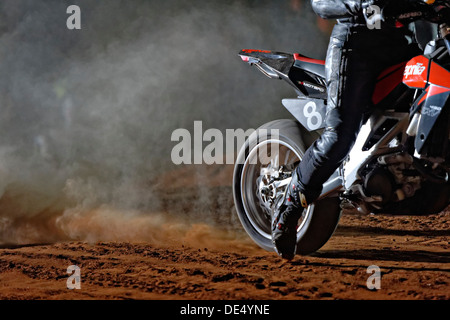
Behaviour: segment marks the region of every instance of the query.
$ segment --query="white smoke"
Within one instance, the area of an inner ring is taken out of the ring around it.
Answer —
[[[323,58],[328,38],[315,27],[315,17],[306,1],[301,12],[291,11],[290,1],[190,1],[146,1],[142,0],[62,1],[3,0],[0,4],[0,155],[0,243],[44,242],[80,238],[83,232],[73,232],[68,229],[80,215],[87,222],[86,213],[106,206],[116,211],[145,213],[162,212],[171,204],[155,190],[161,187],[159,177],[165,172],[176,169],[170,164],[171,132],[178,128],[190,128],[195,120],[202,120],[206,126],[220,128],[254,128],[281,115],[286,116],[280,104],[280,99],[294,93],[286,84],[268,80],[242,63],[236,54],[243,48],[258,48],[301,53]],[[207,186],[191,184],[189,188],[199,188],[186,214],[200,215],[208,222],[200,208],[211,205],[206,199],[219,198]],[[74,3],[81,8],[81,30],[67,30],[66,25],[66,8]],[[105,231],[110,227],[115,215],[103,215]],[[200,179],[204,185],[209,180]]]

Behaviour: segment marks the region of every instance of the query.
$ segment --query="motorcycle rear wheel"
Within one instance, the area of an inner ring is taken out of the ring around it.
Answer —
[[[296,121],[285,119],[272,121],[262,126],[257,130],[255,135],[250,136],[239,152],[234,170],[233,183],[233,193],[236,211],[242,225],[254,242],[267,251],[274,251],[271,235],[271,211],[266,201],[269,197],[261,192],[259,187],[266,176],[267,172],[273,172],[275,177],[282,172],[282,169],[288,169],[287,172],[292,171],[302,158],[307,148],[314,142],[318,135],[307,131]],[[329,197],[316,202],[305,209],[299,221],[297,233],[297,254],[308,255],[318,250],[327,242],[334,232],[338,224],[341,214],[340,199],[336,197]],[[262,153],[268,158],[264,161],[259,158]],[[278,134],[272,135],[274,129]]]

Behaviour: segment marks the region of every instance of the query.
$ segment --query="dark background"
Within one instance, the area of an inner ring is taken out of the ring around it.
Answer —
[[[26,242],[28,238],[16,236],[14,226],[26,224],[32,232],[39,221],[49,225],[73,208],[91,209],[103,206],[132,209],[148,212],[159,210],[167,204],[154,192],[160,176],[168,171],[181,169],[171,163],[170,152],[175,143],[171,141],[171,133],[179,127],[193,131],[194,120],[203,120],[203,128],[232,129],[256,128],[268,121],[289,116],[280,103],[282,98],[295,97],[295,93],[286,83],[268,79],[254,69],[242,63],[237,54],[241,49],[249,48],[301,53],[319,59],[324,59],[332,22],[321,21],[312,11],[309,1],[291,0],[190,1],[122,0],[77,1],[45,0],[1,0],[0,5],[0,242]],[[81,8],[81,30],[67,30],[67,7],[73,3]]]

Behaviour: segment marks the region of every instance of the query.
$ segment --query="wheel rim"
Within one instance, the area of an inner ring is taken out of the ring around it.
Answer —
[[[286,187],[274,188],[274,183],[270,183],[271,180],[279,182],[287,177],[291,178],[292,172],[295,168],[297,163],[302,160],[302,155],[291,147],[288,143],[279,140],[271,139],[262,142],[254,147],[250,152],[243,165],[242,173],[240,182],[241,192],[241,198],[244,210],[248,220],[255,231],[267,240],[271,240],[271,229],[273,209],[279,204]],[[299,234],[304,226],[311,211],[312,206],[304,210],[299,220],[297,232]],[[262,192],[267,187],[269,194]]]

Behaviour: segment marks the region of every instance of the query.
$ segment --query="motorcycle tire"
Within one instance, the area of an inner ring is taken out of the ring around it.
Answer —
[[[253,155],[258,154],[269,145],[278,145],[277,153],[268,155],[272,162],[276,157],[279,162],[284,150],[288,155],[285,160],[290,159],[290,163],[299,164],[306,150],[318,137],[317,132],[309,132],[296,121],[288,119],[271,121],[257,129],[255,135],[250,136],[242,147],[238,155],[234,169],[233,184],[233,193],[236,211],[243,228],[255,243],[267,251],[275,251],[271,238],[271,214],[261,206],[261,199],[257,194],[257,180],[261,174],[261,164],[250,161]],[[327,242],[334,232],[338,224],[341,214],[340,197],[330,197],[317,201],[305,209],[300,220],[297,235],[297,254],[307,255],[317,251]],[[269,133],[273,130],[277,130],[276,136]]]

